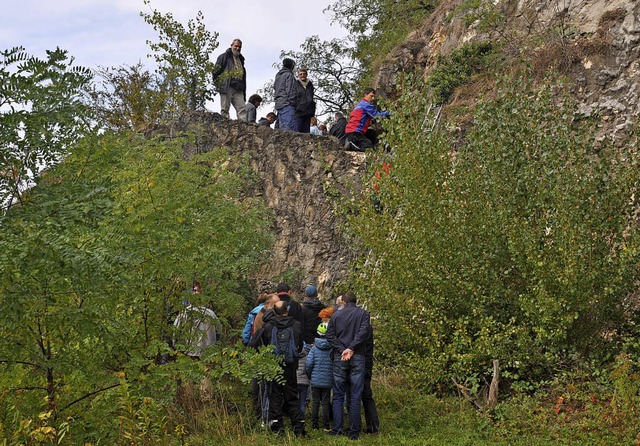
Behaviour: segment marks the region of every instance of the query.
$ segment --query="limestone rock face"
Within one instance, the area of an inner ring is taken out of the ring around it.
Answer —
[[[336,202],[331,198],[339,192],[348,194],[355,193],[360,189],[360,179],[366,168],[366,159],[363,153],[343,151],[336,139],[268,128],[264,126],[225,119],[216,113],[208,113],[192,118],[200,124],[202,136],[197,146],[184,148],[187,157],[197,152],[207,151],[214,147],[225,147],[233,154],[250,155],[251,165],[260,179],[256,194],[262,195],[265,203],[274,213],[273,221],[276,238],[272,256],[259,272],[258,282],[268,280],[284,272],[295,271],[303,277],[303,282],[315,282],[320,290],[329,289],[338,281],[344,278],[350,261],[354,259],[354,252],[350,250],[340,228],[341,219],[335,209]]]
[[[640,2],[625,0],[572,0],[558,1],[536,0],[493,0],[494,6],[505,20],[500,29],[484,30],[477,22],[467,25],[464,8],[465,0],[444,0],[425,23],[392,52],[378,70],[375,84],[381,94],[394,98],[398,76],[404,72],[420,73],[426,78],[435,64],[438,55],[447,55],[467,42],[487,40],[498,42],[512,55],[527,54],[536,58],[539,70],[551,72],[552,65],[573,82],[572,92],[581,113],[586,116],[598,116],[600,120],[601,134],[617,135],[630,130],[640,113],[640,109],[637,105],[640,86]]]

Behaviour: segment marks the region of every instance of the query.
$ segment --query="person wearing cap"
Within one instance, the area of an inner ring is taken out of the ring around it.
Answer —
[[[284,58],[282,64],[282,69],[276,74],[274,82],[274,97],[275,107],[277,114],[276,128],[287,130],[296,131],[296,126],[295,113],[297,102],[297,88],[298,83],[293,72],[295,65],[295,61],[289,58]]]
[[[328,324],[322,321],[317,327],[317,336],[314,341],[314,345],[309,352],[306,359],[306,373],[310,378],[312,397],[312,429],[319,429],[319,410],[322,406],[322,424],[325,431],[329,433],[330,429],[331,409],[330,400],[331,388],[333,384],[333,376],[331,356],[332,347],[325,337]]]
[[[358,439],[361,428],[361,403],[365,380],[365,364],[366,342],[371,336],[371,327],[369,313],[363,309],[356,306],[357,300],[355,293],[348,291],[342,296],[345,306],[342,310],[336,312],[329,320],[326,337],[333,348],[333,426],[332,435],[343,435],[343,408],[347,390],[350,395],[348,436],[353,440]]]
[[[307,285],[304,292],[304,299],[302,305],[304,313],[303,324],[303,330],[304,342],[308,344],[313,344],[318,326],[322,321],[318,313],[326,307],[318,298],[318,293],[317,288],[313,285]]]

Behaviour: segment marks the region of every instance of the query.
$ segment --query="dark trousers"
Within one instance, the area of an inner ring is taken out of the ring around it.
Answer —
[[[374,132],[368,132],[364,134],[356,132],[352,133],[347,133],[346,138],[347,141],[346,146],[346,150],[351,151],[361,151],[363,152],[367,149],[372,149],[376,140]]]
[[[324,429],[330,429],[331,411],[331,403],[330,401],[331,389],[329,388],[312,387],[312,428],[319,428],[319,410],[322,406],[322,420]]]
[[[282,432],[284,429],[284,415],[290,416],[293,430],[296,435],[300,435],[304,433],[304,418],[300,410],[300,406],[297,389],[297,364],[283,367],[284,374],[284,383],[270,382],[269,399],[269,417],[271,425],[271,430],[275,432]]]
[[[296,116],[295,119],[296,131],[302,133],[310,133],[310,124],[311,116]]]
[[[372,371],[373,365],[367,364],[365,368],[365,378],[362,399],[366,428],[366,432],[371,433],[377,433],[379,430],[379,420],[375,401],[373,397],[371,386]]]

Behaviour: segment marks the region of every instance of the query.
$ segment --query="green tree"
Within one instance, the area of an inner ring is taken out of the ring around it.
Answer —
[[[551,87],[535,90],[512,79],[500,79],[500,95],[479,105],[464,140],[455,141],[446,132],[425,130],[421,113],[431,101],[426,87],[407,86],[387,129],[387,142],[395,149],[390,175],[379,174],[376,187],[350,223],[371,253],[358,284],[378,322],[380,352],[403,364],[431,388],[449,388],[454,378],[474,388],[491,375],[491,360],[500,359],[504,382],[533,382],[550,377],[560,365],[591,356],[603,358],[615,351],[625,330],[625,300],[636,287],[638,254],[637,179],[640,169],[635,138],[620,148],[605,147],[595,151],[591,125],[574,120],[573,105],[568,101],[556,103],[561,97]]]
[[[203,377],[205,366],[180,358],[174,364],[162,365],[160,359],[166,353],[179,354],[168,345],[173,336],[171,323],[185,298],[199,305],[214,305],[224,329],[242,313],[247,276],[262,262],[270,245],[269,216],[260,200],[248,194],[253,175],[245,158],[231,156],[221,148],[185,161],[183,151],[190,138],[146,140],[137,134],[118,134],[84,139],[62,163],[46,172],[32,191],[29,203],[12,209],[5,217],[0,235],[0,312],[4,315],[0,323],[0,389],[0,429],[10,437],[22,420],[36,417],[42,411],[51,412],[54,426],[71,416],[77,443],[96,442],[116,435],[122,405],[138,405],[146,396],[164,408],[173,404],[177,377]],[[237,347],[227,345],[209,353],[219,376],[225,374],[247,380],[261,366],[250,353],[240,354]],[[186,292],[195,274],[203,284],[205,292],[197,297]],[[272,374],[276,365],[264,365]],[[125,378],[127,390],[119,389]]]
[[[146,22],[152,26],[159,34],[159,42],[147,41],[154,53],[152,55],[158,65],[158,72],[167,90],[167,99],[170,109],[177,112],[187,110],[204,110],[206,101],[213,99],[213,88],[211,75],[215,64],[210,60],[210,56],[218,46],[218,33],[207,31],[204,22],[204,16],[200,10],[195,19],[190,19],[185,26],[174,19],[171,13],[163,14],[154,9],[151,13],[140,13]],[[145,0],[145,5],[149,5],[151,1]]]
[[[91,133],[91,113],[82,100],[92,80],[92,73],[87,68],[74,66],[66,51],[58,49],[46,52],[46,60],[29,55],[21,46],[0,52],[0,204],[4,211],[14,203],[23,201],[24,193],[45,168],[59,161],[67,154],[70,147],[85,135]]]
[[[408,0],[404,1],[390,0],[377,0],[367,1],[347,0],[333,3],[324,10],[332,16],[332,20],[338,23],[348,30],[355,43],[354,55],[367,71],[370,76],[372,72],[374,63],[378,58],[386,56],[395,45],[410,32],[414,30],[431,12],[440,2],[440,0]]]
[[[142,131],[171,118],[171,114],[167,112],[167,94],[164,83],[158,74],[150,72],[142,64],[142,62],[132,66],[123,66],[115,68],[102,68],[97,71],[97,75],[101,80],[101,84],[91,92],[92,105],[101,122],[107,129],[116,130],[126,129],[137,131]]]

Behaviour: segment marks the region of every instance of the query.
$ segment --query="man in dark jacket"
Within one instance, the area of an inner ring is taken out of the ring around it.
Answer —
[[[213,79],[220,94],[221,106],[221,115],[228,119],[230,107],[232,104],[239,120],[246,121],[246,112],[245,108],[246,98],[246,79],[245,58],[241,55],[242,43],[240,39],[234,39],[229,49],[218,57],[213,72]]]
[[[303,332],[304,342],[309,345],[313,344],[317,333],[317,327],[322,321],[318,314],[325,306],[317,297],[318,293],[316,287],[312,285],[307,285],[304,294],[305,296],[302,305],[304,311]]]
[[[310,126],[311,118],[315,116],[316,106],[314,99],[314,85],[308,78],[308,72],[307,68],[301,68],[298,73],[296,109],[295,111],[296,129],[298,132],[305,133],[310,133]]]
[[[363,309],[356,306],[356,295],[350,291],[343,295],[343,299],[346,305],[342,310],[336,312],[331,318],[328,325],[326,338],[333,347],[333,396],[333,435],[341,435],[343,424],[343,407],[347,388],[350,392],[349,419],[348,435],[353,441],[359,437],[361,425],[361,402],[365,381],[365,365],[366,343],[371,336],[370,314]]]
[[[283,67],[276,75],[274,82],[274,100],[278,118],[277,117],[276,128],[295,131],[296,130],[295,121],[295,113],[297,102],[297,81],[293,72],[295,65],[294,59],[286,58],[283,61]]]
[[[329,135],[334,136],[339,140],[342,147],[346,146],[345,145],[346,139],[346,134],[345,130],[347,123],[345,116],[340,112],[335,112],[335,118],[336,122],[334,123],[329,131]]]
[[[270,427],[273,432],[280,433],[284,432],[284,413],[290,417],[293,429],[295,435],[300,436],[306,435],[304,418],[301,412],[297,388],[297,375],[298,361],[290,363],[284,362],[282,366],[283,370],[284,382],[270,381],[269,386],[269,413]],[[262,345],[270,345],[274,326],[278,330],[292,328],[297,351],[301,352],[303,344],[301,324],[287,314],[287,302],[282,301],[275,303],[274,310],[275,318],[267,322],[262,330],[261,341]]]

